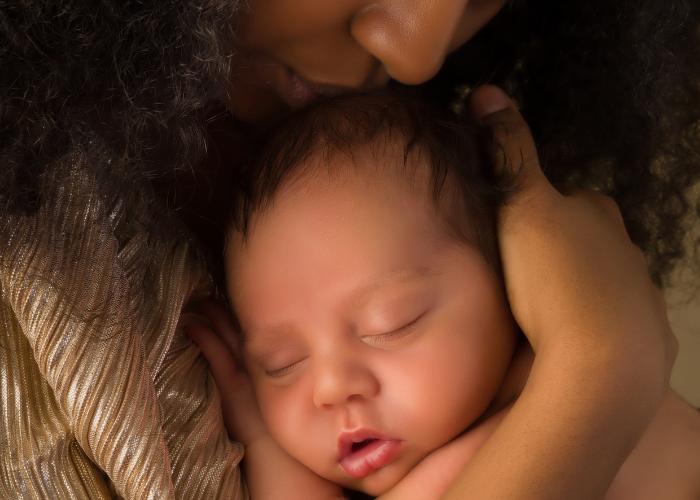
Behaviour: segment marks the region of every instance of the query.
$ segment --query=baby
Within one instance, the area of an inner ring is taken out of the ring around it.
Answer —
[[[202,326],[188,329],[208,357],[223,399],[224,417],[231,436],[246,445],[245,470],[253,500],[288,497],[285,493],[303,491],[303,498],[341,497],[339,486],[377,496],[438,498],[504,417],[525,383],[533,356],[510,312],[503,287],[496,236],[496,210],[517,186],[517,178],[494,174],[489,137],[479,126],[415,100],[384,92],[375,95],[322,99],[280,125],[261,147],[262,152],[238,178],[225,257],[229,298],[239,326],[240,345],[247,376],[233,369],[233,361],[221,361],[216,337]],[[700,414],[670,391],[650,427],[614,481],[606,498],[700,498]],[[215,305],[204,306],[221,338],[232,334]]]

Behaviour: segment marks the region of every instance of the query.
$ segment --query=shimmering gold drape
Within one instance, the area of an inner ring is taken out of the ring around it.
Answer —
[[[198,348],[185,335],[182,327],[195,316],[195,301],[212,294],[214,289],[198,247],[184,230],[155,242],[149,230],[135,231],[125,218],[119,196],[108,197],[98,191],[84,155],[77,153],[66,160],[63,175],[36,215],[0,218],[0,498],[45,499],[242,499],[246,497],[238,465],[243,451],[240,445],[230,442],[222,425],[219,395]],[[156,252],[157,269],[147,269],[144,256]],[[164,224],[174,220],[161,209]]]

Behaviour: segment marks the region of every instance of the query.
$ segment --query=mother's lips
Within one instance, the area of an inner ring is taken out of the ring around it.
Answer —
[[[368,431],[356,431],[358,432],[343,434],[339,440],[340,464],[349,476],[360,479],[366,477],[375,470],[389,464],[399,453],[401,446],[401,440],[388,439]]]
[[[285,74],[283,86],[280,93],[282,97],[288,105],[294,109],[299,109],[317,97],[319,93],[312,89],[308,82],[307,82],[291,70],[287,68]]]
[[[314,99],[321,95],[339,95],[352,90],[356,88],[337,85],[319,83],[307,80],[288,67],[284,67],[281,87],[278,87],[278,92],[285,102],[294,109],[299,109]],[[373,88],[378,86],[378,85],[369,79],[358,88]],[[383,86],[388,82],[382,81],[379,86]]]

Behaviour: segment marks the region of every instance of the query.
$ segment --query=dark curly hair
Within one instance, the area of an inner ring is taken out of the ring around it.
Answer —
[[[486,81],[502,86],[514,97],[533,130],[547,173],[553,182],[597,189],[614,197],[620,206],[632,239],[647,252],[654,279],[660,284],[681,255],[686,216],[698,204],[687,200],[685,190],[700,177],[700,89],[700,4],[695,0],[511,0],[490,24],[450,57],[440,74],[423,88],[426,94],[447,105],[463,106],[466,91]],[[192,168],[206,153],[207,141],[203,126],[204,109],[221,95],[228,75],[230,48],[234,43],[234,14],[239,2],[229,0],[0,0],[0,213],[32,213],[40,204],[52,176],[46,175],[56,160],[77,147],[91,152],[97,178],[103,177],[138,209],[135,179],[179,168]]]
[[[233,16],[238,3],[234,0],[15,0],[0,2],[0,191],[0,213],[32,213],[39,207],[51,181],[48,170],[62,157],[76,148],[87,151],[97,177],[120,183],[116,188],[129,198],[134,179],[165,169],[195,165],[206,152],[206,138],[201,117],[202,110],[222,94],[229,72],[230,49],[233,44]],[[135,194],[130,201],[137,205]]]
[[[553,183],[597,190],[614,198],[619,205],[631,238],[647,255],[651,275],[657,284],[664,284],[674,264],[682,257],[689,216],[698,214],[698,200],[689,201],[687,189],[700,180],[700,3],[696,0],[638,0],[633,2],[609,0],[513,0],[489,25],[449,58],[438,77],[424,86],[425,92],[440,102],[462,108],[469,89],[488,82],[503,87],[517,102],[535,137],[545,173]]]

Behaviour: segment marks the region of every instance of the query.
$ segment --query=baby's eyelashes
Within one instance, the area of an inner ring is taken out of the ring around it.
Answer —
[[[420,325],[431,308],[419,308],[420,313],[407,314],[405,309],[398,315],[395,310],[388,314],[371,315],[355,327],[349,328],[344,333],[336,332],[305,332],[297,329],[292,342],[289,336],[268,337],[269,345],[256,341],[246,343],[249,348],[245,351],[246,356],[257,368],[258,375],[273,385],[290,386],[305,369],[304,365],[316,358],[324,348],[327,356],[329,343],[333,344],[332,351],[337,353],[355,349],[364,343],[365,347],[392,350],[403,345]],[[325,345],[321,351],[317,351],[317,344]],[[401,316],[413,319],[401,321]],[[383,332],[381,324],[389,327]],[[391,328],[392,323],[400,326]],[[318,340],[323,336],[325,340]],[[360,351],[356,351],[361,358]]]
[[[410,334],[416,327],[419,321],[423,317],[422,313],[419,317],[406,324],[405,325],[391,331],[383,333],[370,335],[365,335],[361,337],[364,342],[370,344],[382,344],[400,340]]]
[[[272,379],[281,379],[288,375],[292,373],[298,368],[299,368],[306,358],[297,361],[289,364],[281,368],[277,369],[270,370],[264,369],[263,371],[266,377]]]

